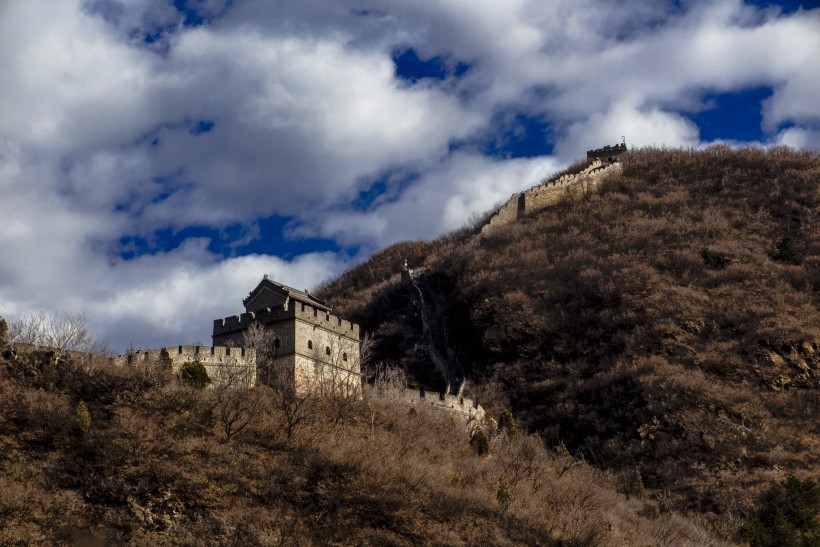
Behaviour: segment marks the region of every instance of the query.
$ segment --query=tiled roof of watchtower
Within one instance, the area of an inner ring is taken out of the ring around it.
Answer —
[[[318,299],[309,294],[309,292],[296,289],[274,281],[265,276],[259,284],[243,301],[243,305],[247,306],[251,301],[264,291],[271,291],[279,294],[286,298],[307,304],[321,310],[331,312],[332,308],[325,302]]]

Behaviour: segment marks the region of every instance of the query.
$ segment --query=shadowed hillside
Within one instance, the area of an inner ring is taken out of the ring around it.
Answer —
[[[464,369],[474,398],[497,413],[509,407],[524,426],[553,446],[563,442],[570,451],[626,479],[638,471],[647,487],[679,508],[710,514],[729,526],[748,511],[760,490],[789,473],[816,475],[820,470],[820,218],[820,154],[783,148],[735,150],[715,147],[703,150],[638,150],[624,158],[623,175],[605,178],[596,192],[569,191],[558,203],[481,237],[473,226],[431,242],[406,242],[388,248],[321,288],[322,296],[376,337],[375,359],[401,365],[418,383],[428,383],[429,359],[423,349],[418,301],[399,273],[406,258],[411,268],[425,267],[426,284],[444,304],[449,345]]]

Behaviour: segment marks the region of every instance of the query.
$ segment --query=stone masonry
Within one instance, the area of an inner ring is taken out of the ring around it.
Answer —
[[[565,197],[573,194],[594,191],[605,177],[612,174],[619,174],[623,171],[619,156],[626,151],[626,145],[622,144],[600,149],[588,151],[587,158],[592,162],[578,173],[568,173],[556,178],[541,183],[523,192],[515,194],[491,216],[490,220],[482,227],[481,234],[484,236],[492,234],[493,230],[500,226],[510,224],[527,215],[556,203]]]
[[[295,385],[297,392],[332,392],[350,396],[361,396],[360,334],[359,326],[331,314],[331,308],[308,293],[275,282],[265,277],[243,302],[247,311],[241,315],[214,320],[213,339],[215,345],[243,345],[245,332],[252,324],[258,324],[271,334],[273,359],[271,365],[278,372],[286,371]],[[259,371],[259,379],[263,382],[273,381],[269,371]]]
[[[427,392],[423,389],[405,389],[402,393],[403,401],[407,404],[414,406],[421,406],[425,405],[435,410],[444,412],[460,418],[469,426],[474,423],[479,423],[485,419],[485,412],[482,406],[471,399],[458,395],[453,395],[442,393]]]
[[[254,385],[256,381],[256,354],[254,350],[238,347],[181,345],[157,349],[140,350],[116,357],[113,362],[122,365],[135,365],[148,362],[157,363],[164,359],[170,360],[172,372],[178,372],[183,363],[198,361],[203,364],[212,382],[218,382],[229,375],[235,378],[240,376],[244,384]]]
[[[214,384],[242,374],[244,384],[269,383],[274,380],[292,382],[298,393],[336,394],[358,397],[362,395],[359,326],[331,314],[331,308],[308,293],[275,282],[265,277],[243,302],[246,313],[215,320],[213,326],[213,346],[177,346],[131,352],[114,359],[119,364],[135,364],[169,359],[173,371],[177,372],[183,363],[197,361],[202,363]],[[272,362],[259,363],[256,350],[245,348],[245,333],[252,324],[259,324],[270,334]]]

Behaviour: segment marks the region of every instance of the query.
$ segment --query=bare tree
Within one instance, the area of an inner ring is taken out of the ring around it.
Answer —
[[[148,359],[136,358],[132,348],[128,354],[128,367],[130,374],[130,380],[124,387],[119,397],[127,403],[132,405],[138,403],[151,390],[163,386],[170,382],[173,376],[170,356],[166,350],[162,349],[159,358],[152,358]]]
[[[263,398],[261,391],[255,388],[256,371],[251,367],[245,364],[234,361],[219,365],[214,375],[213,387],[219,423],[228,440],[254,422],[262,406]]]
[[[408,382],[406,372],[397,366],[391,365],[382,365],[374,367],[372,373],[369,374],[372,380],[372,390],[383,397],[392,399],[402,397],[408,387]]]
[[[34,314],[12,321],[9,327],[9,339],[12,343],[32,345],[33,346],[42,345],[44,328],[45,314]]]
[[[310,388],[325,397],[353,400],[361,397],[362,385],[362,367],[367,365],[372,349],[372,338],[366,334],[362,341],[357,341],[334,333],[325,339],[325,347],[315,346],[313,358],[315,363],[314,374]]]
[[[9,327],[7,322],[0,316],[0,349],[5,348],[9,341]]]
[[[314,399],[316,394],[310,389],[296,391],[295,372],[291,364],[277,363],[277,350],[275,346],[273,333],[267,330],[259,323],[254,323],[243,333],[243,344],[246,348],[255,350],[257,362],[257,375],[260,381],[270,387],[273,396],[271,400],[271,410],[283,419],[286,438],[290,441],[299,427],[312,419],[315,411]]]
[[[89,317],[80,313],[74,314],[66,313],[52,314],[40,313],[27,316],[12,322],[9,328],[9,337],[12,342],[52,348],[61,351],[74,351],[95,354],[107,354],[108,350],[105,344],[93,340],[88,330]]]
[[[258,322],[253,322],[243,333],[243,347],[250,348],[256,350],[258,356],[260,352],[261,352],[266,350],[273,345],[273,336],[271,332],[265,329],[263,325]]]
[[[326,410],[323,415],[325,421],[335,427],[344,426],[358,410],[362,402],[362,347],[364,347],[364,356],[370,356],[371,338],[367,335],[362,342],[337,334],[327,334],[321,337],[321,343],[314,346],[312,370],[303,371],[298,380],[297,389],[308,390],[316,394],[321,404]]]
[[[269,385],[274,393],[273,402],[274,410],[284,419],[284,429],[287,440],[291,440],[298,427],[312,420],[317,409],[315,393],[310,390],[297,391],[292,371],[284,370],[280,368],[274,368],[269,378]]]

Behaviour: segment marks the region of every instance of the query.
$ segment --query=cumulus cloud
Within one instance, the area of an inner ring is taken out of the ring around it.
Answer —
[[[677,113],[665,111],[655,108],[640,109],[625,103],[616,103],[606,112],[592,114],[587,119],[572,124],[567,131],[567,136],[556,147],[556,154],[566,158],[577,157],[580,150],[587,150],[598,147],[602,141],[617,141],[619,132],[624,136],[629,136],[630,146],[691,146],[699,144],[699,131],[694,123]]]
[[[189,241],[178,250],[158,256],[144,256],[130,262],[117,262],[109,271],[105,286],[117,288],[107,297],[87,299],[84,309],[93,320],[92,327],[115,348],[121,349],[132,345],[171,345],[191,343],[210,345],[210,334],[214,319],[245,312],[240,302],[261,280],[263,272],[280,282],[302,289],[309,289],[328,277],[340,273],[347,263],[333,253],[308,253],[288,261],[273,256],[255,255],[221,259],[207,252],[205,241]]]
[[[798,148],[807,148],[820,149],[820,130],[812,130],[808,129],[791,127],[784,130],[778,134],[776,141],[777,144]]]
[[[349,264],[348,260],[333,253],[307,253],[290,260],[264,255],[223,258],[209,252],[207,239],[190,239],[172,251],[143,256],[130,260],[109,257],[95,251],[93,246],[78,244],[63,248],[68,241],[82,241],[83,226],[72,225],[70,215],[57,218],[55,224],[73,230],[69,237],[60,237],[49,231],[38,231],[39,226],[11,223],[17,229],[5,234],[18,248],[8,244],[6,240],[0,241],[0,247],[13,253],[15,260],[4,260],[0,273],[0,315],[19,317],[32,312],[53,311],[55,307],[88,313],[95,337],[107,340],[113,349],[121,351],[132,343],[136,346],[197,342],[208,343],[213,319],[242,312],[241,300],[261,279],[263,273],[292,286],[308,288],[341,271]]]
[[[318,236],[332,238],[348,244],[364,244],[376,249],[404,239],[428,239],[463,226],[473,215],[483,213],[509,198],[512,193],[533,185],[557,170],[560,164],[554,157],[508,159],[492,158],[469,152],[456,152],[433,167],[396,199],[381,203],[365,212],[344,210],[308,219],[307,223],[294,230],[295,235]]]
[[[8,0],[0,4],[0,214],[0,313],[12,316],[38,310],[85,311],[94,318],[95,333],[118,346],[207,340],[210,319],[231,313],[264,272],[286,283],[311,286],[347,265],[347,255],[306,253],[287,260],[269,255],[214,256],[206,239],[191,238],[176,247],[155,246],[129,260],[122,258],[132,237],[153,238],[161,230],[240,225],[245,238],[227,245],[241,254],[242,245],[255,237],[258,218],[277,215],[289,218],[288,237],[328,237],[343,247],[371,250],[404,238],[432,237],[462,225],[472,213],[486,210],[595,147],[627,137],[629,145],[700,145],[699,128],[686,115],[708,108],[705,95],[769,87],[773,94],[761,105],[764,143],[820,148],[816,52],[820,50],[820,9],[783,14],[776,9],[761,10],[738,0],[612,3],[601,0],[494,0],[411,2],[337,0],[333,2],[196,0],[183,13],[169,0]],[[496,133],[496,120],[521,114],[544,122],[553,152],[550,156],[515,158],[489,156],[481,141]],[[437,58],[447,68],[445,78],[409,82],[397,77],[392,55],[412,47],[422,59]]]

